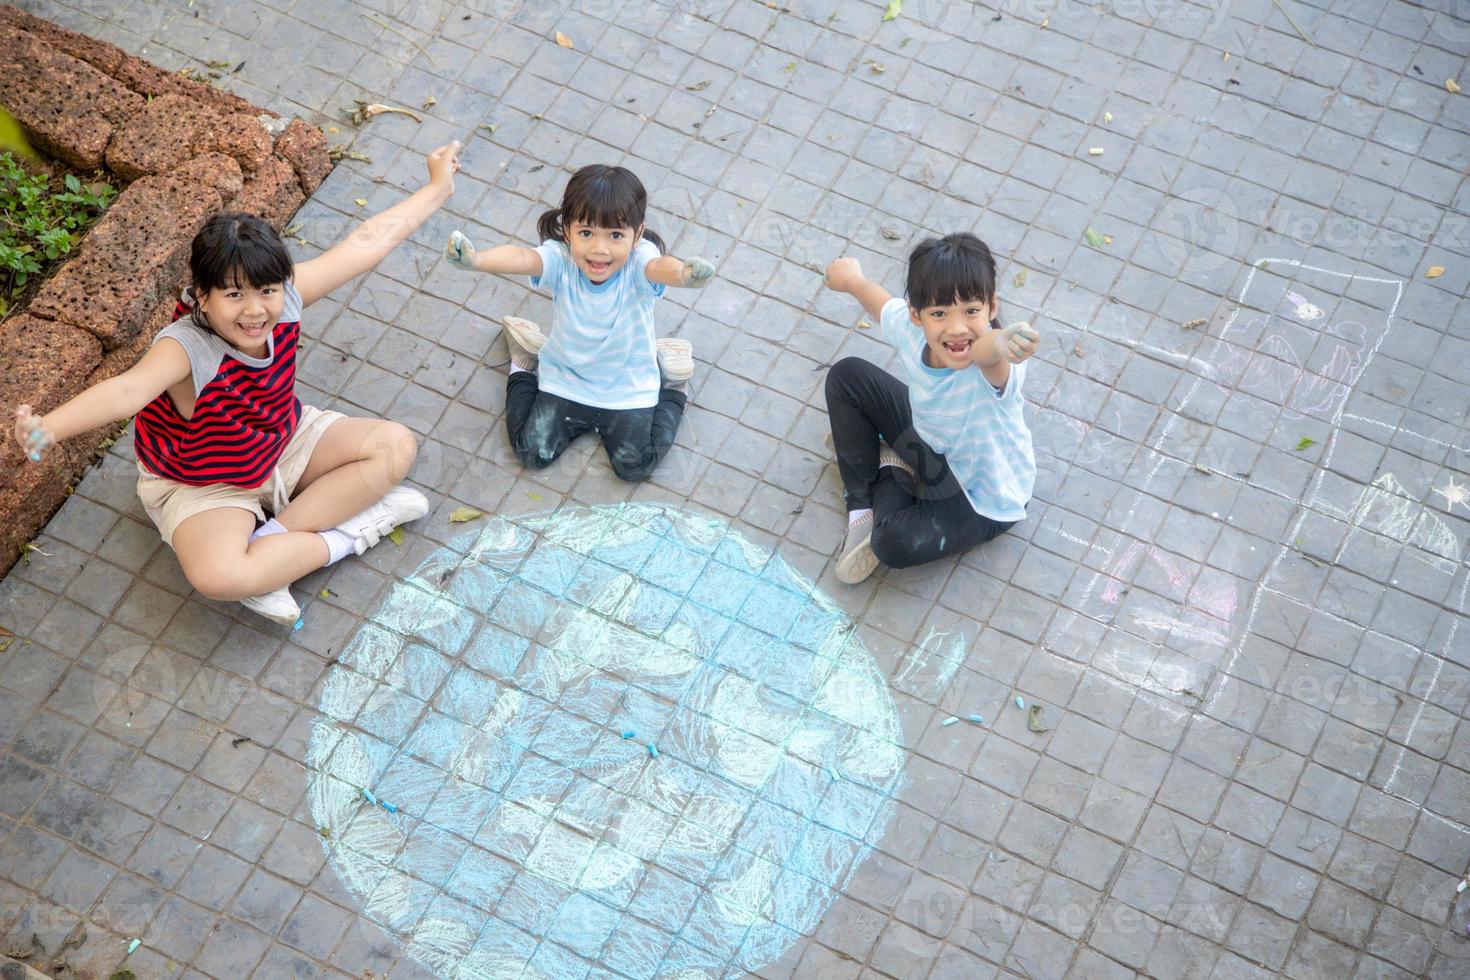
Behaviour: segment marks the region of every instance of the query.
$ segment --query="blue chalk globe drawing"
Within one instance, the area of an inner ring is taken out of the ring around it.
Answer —
[[[802,934],[809,934],[886,827],[903,766],[899,724],[884,676],[856,635],[853,621],[782,558],[752,544],[720,521],[657,504],[565,508],[527,519],[492,519],[431,556],[390,593],[352,639],[325,681],[309,750],[310,808],[332,865],[368,917],[399,937],[411,957],[440,976],[463,978],[620,976],[694,978],[738,975],[775,960]]]

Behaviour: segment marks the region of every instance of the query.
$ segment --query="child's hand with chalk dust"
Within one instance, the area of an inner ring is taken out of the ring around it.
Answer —
[[[1002,328],[1002,345],[1010,362],[1014,364],[1024,361],[1035,353],[1040,339],[1039,331],[1026,322],[1019,322]]]
[[[706,259],[699,257],[692,257],[685,261],[682,270],[682,277],[684,285],[691,288],[703,288],[712,278],[716,271],[714,265]]]
[[[54,437],[45,427],[41,420],[33,415],[30,405],[19,405],[16,410],[15,436],[31,462],[39,462],[45,454],[55,443]]]
[[[444,253],[449,262],[459,268],[474,271],[476,250],[472,241],[460,231],[456,230],[450,234]]]

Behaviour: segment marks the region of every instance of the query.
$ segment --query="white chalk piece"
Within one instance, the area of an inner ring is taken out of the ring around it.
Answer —
[[[129,943],[127,951],[128,955],[133,954],[138,949],[141,944],[141,940],[137,939],[134,939]]]
[[[960,720],[958,717],[950,716],[941,722],[941,726],[947,727],[956,723]]]
[[[1470,886],[1470,881],[1463,880],[1458,883],[1456,890],[1457,894],[1462,893],[1466,890],[1467,886]]]
[[[1100,156],[1104,154],[1104,148],[1100,147],[1093,147],[1088,150],[1089,155],[1094,156]]]
[[[1024,710],[1025,706],[1024,700],[1021,696],[1016,697],[1014,702],[1016,707],[1020,709]]]

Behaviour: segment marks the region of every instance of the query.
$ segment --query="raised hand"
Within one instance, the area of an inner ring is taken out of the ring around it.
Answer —
[[[475,265],[476,249],[472,241],[459,231],[455,230],[451,233],[443,253],[450,263],[462,269],[474,271]]]
[[[453,191],[453,174],[460,170],[459,153],[462,145],[457,140],[437,148],[428,154],[427,161],[431,184],[445,185],[449,191]]]
[[[853,283],[862,279],[862,272],[859,262],[855,259],[848,257],[842,257],[830,262],[825,274],[825,282],[828,287],[839,292],[848,292]]]
[[[30,405],[21,405],[16,408],[15,436],[29,459],[34,462],[39,462],[45,454],[56,443],[53,434],[46,428],[41,420],[33,415]]]
[[[1019,363],[1030,357],[1036,352],[1040,337],[1040,333],[1027,322],[1018,322],[1002,328],[1002,347],[1011,363]]]

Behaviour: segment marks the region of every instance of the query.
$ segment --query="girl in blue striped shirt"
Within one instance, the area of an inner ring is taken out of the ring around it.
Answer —
[[[535,250],[508,244],[480,251],[458,231],[452,233],[445,254],[454,265],[480,272],[529,276],[532,288],[545,287],[553,296],[553,320],[549,340],[535,323],[515,317],[501,318],[511,358],[505,416],[513,449],[523,465],[537,470],[550,465],[577,436],[587,432],[599,433],[616,476],[629,482],[646,478],[671,448],[684,412],[693,364],[691,344],[679,339],[655,340],[653,306],[668,286],[703,287],[715,273],[712,265],[701,257],[682,260],[663,254],[663,241],[644,225],[647,193],[635,174],[620,166],[592,165],[579,169],[568,182],[561,206],[544,213],[537,224],[542,243]]]
[[[1025,322],[1002,327],[997,318],[996,265],[988,247],[973,234],[959,233],[921,242],[910,255],[906,298],[896,297],[863,276],[857,260],[839,257],[827,268],[826,285],[856,297],[898,353],[904,381],[857,357],[844,358],[831,368],[825,386],[834,446],[848,504],[848,528],[835,571],[838,580],[851,584],[866,579],[880,563],[899,568],[921,564],[989,540],[1024,518],[1037,473],[1031,437],[1023,416],[1021,391],[1027,360],[1036,350],[1040,334]]]

